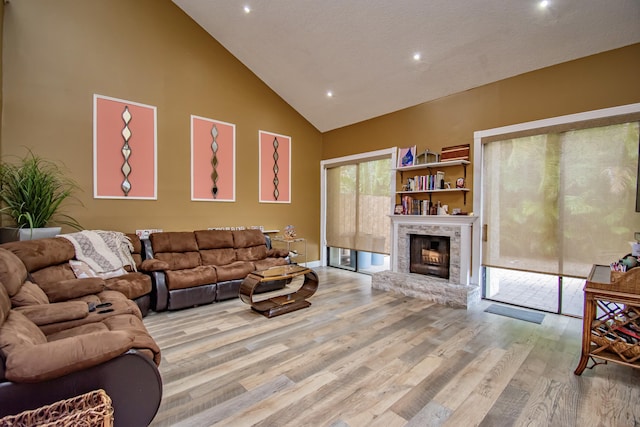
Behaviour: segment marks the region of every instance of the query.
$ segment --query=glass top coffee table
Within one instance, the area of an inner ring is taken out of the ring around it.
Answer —
[[[254,310],[269,318],[308,307],[312,304],[306,300],[316,292],[318,285],[318,276],[312,269],[293,264],[290,265],[277,266],[264,270],[252,272],[245,278],[240,287],[239,293],[240,299]],[[261,286],[271,289],[278,288],[275,290],[261,292]]]

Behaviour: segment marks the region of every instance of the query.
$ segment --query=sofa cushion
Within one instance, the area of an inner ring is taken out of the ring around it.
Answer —
[[[200,250],[207,249],[234,248],[234,239],[232,231],[220,230],[198,230],[194,232],[198,247]]]
[[[38,325],[41,331],[47,336],[55,333],[87,324],[103,322],[110,317],[122,315],[132,315],[141,319],[142,315],[139,308],[136,303],[126,298],[121,301],[115,301],[108,307],[98,308],[91,312],[87,312],[85,307],[85,316],[80,318],[74,319],[62,320],[58,322]],[[78,301],[70,301],[57,304],[83,303],[86,307],[86,302]]]
[[[237,260],[236,257],[236,250],[232,248],[223,248],[219,249],[201,249],[200,253],[203,265],[224,265],[229,264]]]
[[[252,230],[240,230],[232,231],[234,240],[234,248],[245,248],[257,246],[262,245],[266,247],[266,240],[264,234],[259,230],[250,229]]]
[[[201,258],[199,252],[166,252],[162,253],[154,253],[154,257],[159,260],[167,263],[169,267],[169,270],[177,270],[194,268],[201,265]]]
[[[49,334],[47,332],[46,337],[48,342],[51,342],[70,337],[75,336],[92,333],[99,332],[107,331],[110,329],[102,322],[94,322],[62,330],[61,331]]]
[[[108,279],[105,281],[107,289],[121,292],[130,299],[135,299],[141,296],[149,294],[152,289],[152,285],[150,276],[137,272],[133,272],[117,277]]]
[[[29,281],[25,281],[18,292],[18,293],[11,297],[11,303],[13,307],[17,307],[26,306],[48,304],[49,302],[48,298],[44,291],[37,285]]]
[[[0,281],[0,328],[8,316],[11,309],[11,302],[9,298],[8,294],[4,286]]]
[[[72,278],[74,279],[65,280],[55,283],[38,284],[46,294],[50,302],[59,302],[81,297],[86,295],[95,294],[101,292],[105,287],[104,279],[100,278],[88,278],[80,279]]]
[[[67,260],[61,264],[52,265],[30,273],[33,282],[42,287],[48,284],[55,283],[66,280],[77,279]]]
[[[49,266],[65,263],[75,257],[75,250],[72,243],[64,238],[56,237],[27,241],[11,242],[3,244],[2,247],[11,251],[17,255],[25,265],[28,272],[33,272]]]
[[[43,332],[31,321],[23,314],[12,309],[0,330],[0,350],[6,357],[14,348],[26,345],[35,345],[45,343],[48,341]]]
[[[160,232],[158,233],[152,233],[149,237],[154,253],[173,252],[198,252],[198,246],[193,232]]]
[[[26,279],[27,277],[27,271],[22,261],[13,253],[6,249],[0,249],[0,280],[4,285],[8,293],[11,297],[17,294],[20,288]]]
[[[254,261],[266,258],[267,254],[266,240],[264,234],[259,230],[237,230],[232,232],[234,237],[234,245],[236,249],[236,256],[238,261]]]
[[[214,284],[218,281],[218,277],[216,273],[216,269],[211,266],[201,266],[190,269],[176,270],[169,270],[165,272],[166,276],[166,283],[169,290],[189,288],[192,287],[209,284]]]
[[[267,249],[265,244],[257,246],[244,248],[236,248],[236,256],[239,261],[255,261],[265,259],[267,256]]]
[[[255,270],[253,263],[249,262],[241,261],[237,261],[227,265],[218,265],[214,266],[216,270],[219,283],[220,282],[241,279],[243,279],[250,273]]]
[[[30,321],[39,326],[85,318],[89,315],[88,305],[82,301],[67,301],[58,303],[39,305],[35,305],[19,307],[15,308],[15,310],[25,315]]]

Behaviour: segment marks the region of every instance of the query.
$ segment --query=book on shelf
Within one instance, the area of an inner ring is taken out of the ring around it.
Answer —
[[[411,178],[407,178],[407,181],[403,191],[406,187],[406,191],[428,191],[441,189],[445,189],[444,179],[445,181],[445,173],[441,171],[437,171],[435,175],[425,175],[419,176],[417,175]]]
[[[447,147],[442,147],[440,159],[442,162],[458,160],[469,160],[470,150],[470,144],[465,144],[463,145],[459,145]]]

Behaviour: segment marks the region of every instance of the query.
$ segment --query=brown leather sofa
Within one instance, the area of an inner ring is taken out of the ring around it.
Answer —
[[[161,232],[151,234],[148,240],[143,240],[144,248],[144,259],[141,268],[151,275],[154,288],[152,299],[152,307],[154,311],[174,310],[238,297],[239,286],[250,272],[289,263],[287,250],[271,249],[268,237],[258,230],[199,230],[191,232]],[[265,287],[260,290],[264,292],[271,290]],[[274,286],[280,287],[282,285],[274,282]]]
[[[70,264],[75,258],[75,250],[73,244],[67,239],[59,237],[27,241],[18,241],[1,244],[0,247],[13,252],[25,265],[32,281],[38,284],[46,292],[48,288],[60,289],[60,281],[66,286],[72,286],[74,280],[78,280]],[[115,277],[104,279],[106,289],[118,291],[137,304],[143,316],[147,314],[151,304],[151,296],[152,286],[151,279],[148,275],[138,271],[133,271],[129,266],[125,266],[126,274]],[[142,243],[136,234],[126,234],[133,245],[132,257],[139,271],[142,262]]]
[[[160,361],[160,350],[145,328],[139,307],[122,293],[107,289],[105,281],[100,278],[68,279],[55,282],[49,278],[45,287],[38,286],[31,279],[40,278],[30,276],[24,263],[11,251],[0,247],[0,418],[36,408],[98,389],[104,389],[113,401],[115,426],[143,426],[149,424],[157,412],[162,396],[162,382],[157,366]],[[30,260],[31,271],[43,271]],[[49,274],[61,273],[61,268],[53,268]]]

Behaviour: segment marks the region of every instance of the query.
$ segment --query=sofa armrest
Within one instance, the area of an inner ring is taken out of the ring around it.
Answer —
[[[131,348],[134,338],[131,334],[125,331],[102,331],[89,334],[71,337],[51,342],[33,345],[23,345],[12,350],[7,356],[5,364],[7,379],[14,382],[32,383],[44,381],[66,375],[73,372],[91,367],[107,361],[125,352]]]
[[[168,270],[170,267],[168,263],[154,258],[149,258],[151,259],[146,259],[141,263],[140,270],[146,272],[161,271]]]
[[[141,255],[143,260],[150,259],[154,258],[154,255],[151,243],[149,239],[145,238],[146,239],[140,239],[142,246],[142,251]]]
[[[19,311],[35,324],[39,326],[80,319],[87,317],[89,312],[89,308],[86,302],[80,301],[69,301],[63,302],[17,307],[13,310]]]
[[[286,249],[276,248],[278,249],[269,249],[267,252],[267,257],[285,258],[289,256],[289,251]]]
[[[272,244],[270,236],[267,234],[263,233],[265,238],[265,242],[267,249],[268,250],[272,249]]]
[[[166,274],[162,271],[153,271],[148,273],[152,280],[152,284],[151,303],[154,311],[158,312],[166,310],[168,305],[168,290],[166,282]]]

